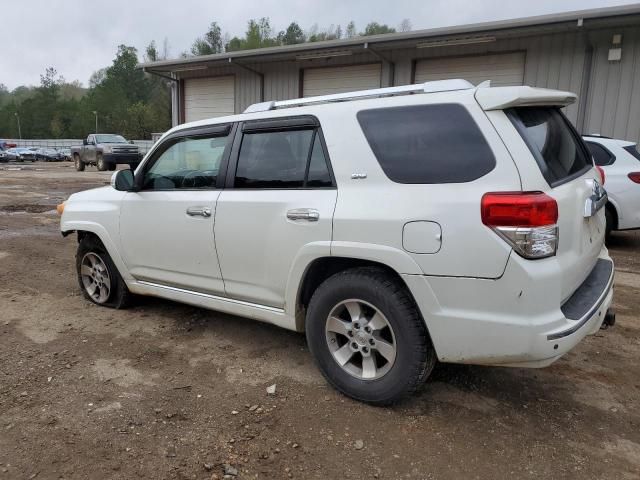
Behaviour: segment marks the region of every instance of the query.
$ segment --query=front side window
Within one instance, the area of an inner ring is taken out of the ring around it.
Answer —
[[[144,174],[142,190],[209,189],[216,187],[217,179],[224,152],[227,145],[228,136],[219,136],[215,137],[208,136],[204,137],[187,137],[181,138],[164,150]]]
[[[332,183],[318,132],[314,129],[298,129],[300,130],[268,131],[243,134],[238,160],[234,184],[234,188],[259,188],[276,189],[318,187],[331,187]]]
[[[496,165],[495,158],[484,136],[466,108],[458,104],[435,104],[425,105],[383,108],[359,111],[357,117],[366,138],[384,173],[394,182],[409,184],[432,184],[470,182],[488,174]]]
[[[593,166],[588,150],[579,136],[557,107],[518,107],[510,109],[507,113],[532,153],[544,177],[551,186],[555,186],[578,176]]]

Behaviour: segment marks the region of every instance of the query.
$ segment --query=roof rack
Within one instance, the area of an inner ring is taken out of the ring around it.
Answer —
[[[419,84],[381,88],[368,90],[350,92],[328,95],[311,97],[280,101],[270,101],[253,104],[246,108],[244,113],[251,113],[316,104],[350,101],[360,99],[412,94],[444,92],[448,91],[463,90],[475,88],[470,82],[460,79],[432,81]]]

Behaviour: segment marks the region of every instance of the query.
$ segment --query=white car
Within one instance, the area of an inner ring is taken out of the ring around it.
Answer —
[[[388,404],[415,390],[427,379],[436,361],[537,368],[551,364],[604,324],[612,324],[613,264],[604,245],[606,194],[583,141],[559,109],[577,98],[572,93],[525,87],[477,88],[462,79],[327,96],[256,104],[241,114],[180,125],[163,135],[136,170],[116,171],[110,186],[74,194],[60,208],[62,234],[77,232],[79,242],[76,261],[79,284],[87,300],[116,309],[127,304],[132,294],[151,295],[252,318],[306,334],[309,348],[325,378],[337,389],[354,398],[376,404]]]
[[[616,230],[640,229],[640,153],[636,144],[632,142],[594,135],[590,136],[584,136],[584,140],[591,151],[596,165],[601,167],[605,173],[605,186],[609,199],[606,210],[607,228],[607,233]]]

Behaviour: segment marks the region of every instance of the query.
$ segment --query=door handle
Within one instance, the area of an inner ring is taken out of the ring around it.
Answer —
[[[192,216],[201,216],[206,218],[211,217],[212,212],[210,208],[208,207],[199,207],[193,206],[195,207],[189,207],[186,211],[187,215]]]
[[[302,208],[298,209],[294,209],[287,211],[287,218],[290,220],[303,220],[311,222],[316,222],[320,219],[320,214],[318,210],[307,208]]]

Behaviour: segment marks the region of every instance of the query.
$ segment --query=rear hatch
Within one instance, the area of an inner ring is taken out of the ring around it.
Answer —
[[[526,145],[532,157],[518,159],[519,169],[536,167],[542,175],[522,175],[522,191],[541,191],[556,200],[558,209],[558,245],[555,257],[562,273],[562,297],[565,301],[586,278],[597,262],[604,241],[605,229],[604,208],[595,209],[595,199],[602,196],[600,172],[594,167],[590,152],[575,129],[557,106],[514,106],[503,111]]]

